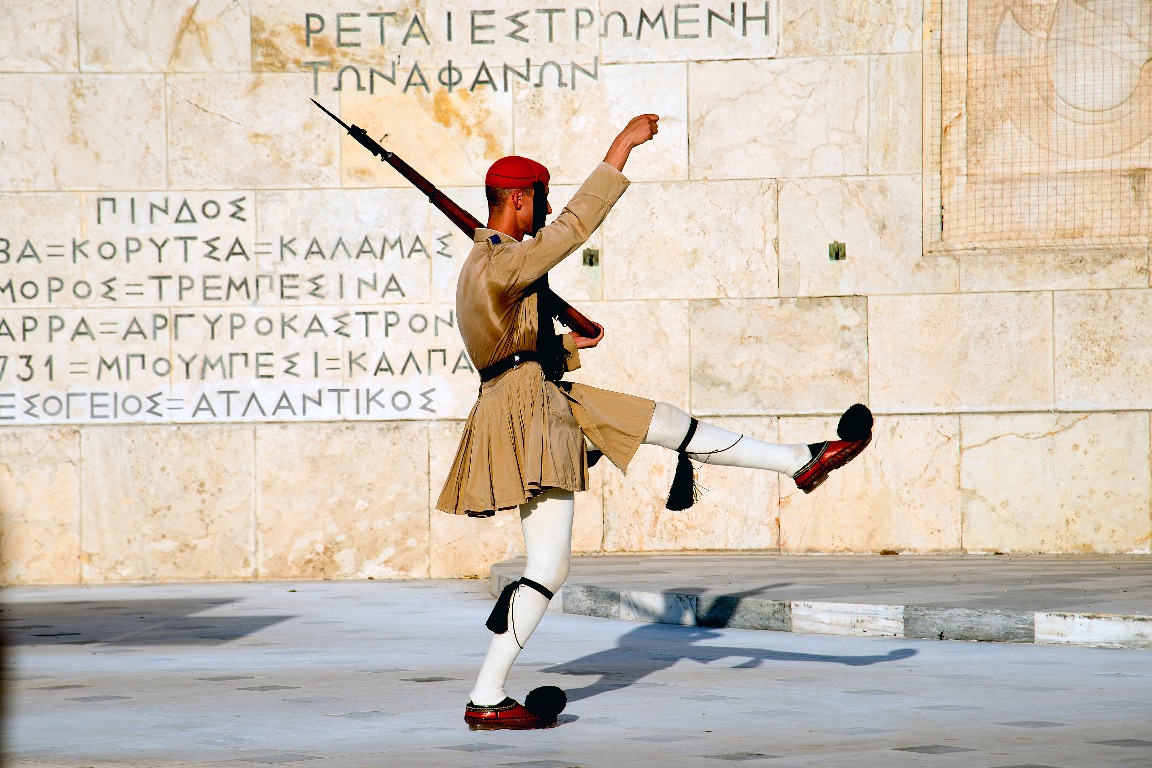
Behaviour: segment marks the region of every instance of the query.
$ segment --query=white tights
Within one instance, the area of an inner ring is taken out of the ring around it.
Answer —
[[[527,559],[523,576],[542,585],[554,593],[559,592],[569,572],[574,504],[573,492],[552,489],[520,507]],[[693,459],[705,463],[770,470],[793,476],[812,458],[807,444],[787,445],[765,443],[700,421],[686,451]],[[508,631],[494,635],[471,696],[471,701],[478,705],[494,705],[504,700],[507,675],[520,651],[542,619],[549,601],[534,589],[522,586],[516,589],[511,606]],[[681,409],[658,401],[644,443],[677,450],[689,429],[691,417]]]
[[[571,539],[574,509],[574,494],[570,491],[552,489],[521,506],[520,511],[527,555],[527,561],[523,575],[555,593],[560,590],[569,572],[571,552]],[[492,705],[501,702],[506,696],[504,688],[509,670],[546,611],[549,601],[534,589],[522,586],[514,592],[507,632],[494,635],[471,696],[471,701],[478,705]]]
[[[702,463],[769,470],[793,476],[813,457],[807,444],[777,444],[767,443],[700,421],[686,451],[691,458]],[[666,403],[658,401],[644,443],[656,445],[675,450],[679,447],[689,429],[691,418],[686,412]]]

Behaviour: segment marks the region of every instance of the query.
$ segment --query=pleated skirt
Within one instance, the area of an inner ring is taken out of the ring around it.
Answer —
[[[517,507],[551,487],[578,492],[586,489],[588,471],[585,438],[624,472],[647,432],[655,405],[654,401],[576,383],[547,381],[537,363],[525,363],[482,385],[479,398],[470,413],[451,468],[436,505],[441,511],[480,517],[493,516],[497,510]]]

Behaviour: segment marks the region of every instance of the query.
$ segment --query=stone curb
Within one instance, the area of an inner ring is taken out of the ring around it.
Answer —
[[[1152,650],[1152,615],[1089,614],[1009,610],[772,600],[720,595],[703,595],[622,590],[593,585],[569,583],[552,601],[548,611],[638,622],[764,630],[800,633],[996,642],[1054,644]],[[490,591],[495,595],[517,578],[500,570],[499,563],[490,569]]]

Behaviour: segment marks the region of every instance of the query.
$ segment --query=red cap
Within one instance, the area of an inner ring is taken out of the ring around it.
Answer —
[[[546,185],[549,183],[549,171],[545,166],[531,159],[519,156],[508,156],[495,161],[486,173],[485,184],[490,187],[506,189],[524,189],[531,188],[535,182],[539,181]]]

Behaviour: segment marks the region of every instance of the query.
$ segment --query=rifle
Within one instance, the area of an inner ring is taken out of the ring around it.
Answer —
[[[368,135],[366,130],[355,125],[348,125],[312,98],[313,103],[343,127],[347,133],[372,153],[391,166],[420,191],[428,197],[429,201],[450,219],[470,240],[474,239],[476,229],[483,226],[481,222],[449,198],[440,190],[393,152],[386,150]],[[545,287],[539,291],[538,301],[545,301],[555,312],[554,316],[567,327],[588,338],[594,338],[600,334],[601,328],[549,289]]]

